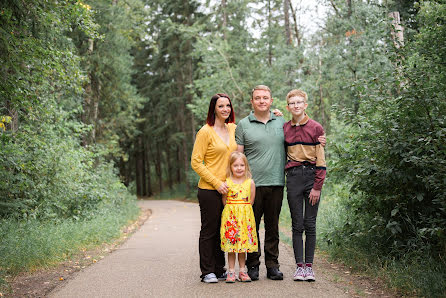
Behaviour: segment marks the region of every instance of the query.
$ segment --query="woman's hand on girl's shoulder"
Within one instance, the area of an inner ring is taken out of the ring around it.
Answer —
[[[220,194],[227,194],[228,190],[228,186],[226,182],[223,182],[217,190]]]

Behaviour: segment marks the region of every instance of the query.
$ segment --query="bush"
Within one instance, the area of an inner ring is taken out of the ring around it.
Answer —
[[[118,179],[112,164],[106,163],[89,151],[79,145],[76,139],[63,135],[50,126],[39,132],[28,129],[24,129],[12,137],[0,139],[2,149],[0,153],[0,218],[14,218],[18,219],[35,218],[45,220],[63,220],[69,218],[77,219],[84,218],[96,213],[99,207],[109,203],[113,204],[123,196],[127,191],[125,187]]]

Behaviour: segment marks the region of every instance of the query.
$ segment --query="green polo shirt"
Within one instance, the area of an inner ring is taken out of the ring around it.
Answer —
[[[286,156],[284,146],[284,139],[283,126],[285,122],[282,117],[277,117],[271,112],[270,117],[266,124],[257,120],[252,111],[248,116],[238,122],[235,134],[236,144],[244,146],[244,152],[247,157],[254,181],[257,186],[284,186],[284,168],[286,161]]]

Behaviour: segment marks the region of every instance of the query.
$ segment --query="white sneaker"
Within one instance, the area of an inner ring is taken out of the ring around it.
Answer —
[[[202,280],[200,281],[207,283],[218,283],[218,280],[215,274],[214,273],[210,273],[206,275],[202,278]]]
[[[297,268],[294,274],[293,279],[296,281],[304,281],[305,279],[305,270],[303,266],[297,266]]]
[[[306,266],[305,269],[305,280],[308,281],[315,281],[315,278],[314,273],[312,267]]]

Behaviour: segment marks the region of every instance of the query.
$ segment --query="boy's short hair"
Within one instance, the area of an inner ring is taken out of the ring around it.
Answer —
[[[259,90],[264,90],[269,92],[271,97],[272,97],[272,93],[269,87],[265,85],[258,85],[254,87],[251,92],[251,98],[252,100],[254,91]]]
[[[286,100],[288,104],[290,98],[293,97],[303,97],[306,104],[308,98],[307,93],[302,90],[298,89],[294,89],[287,93]]]

